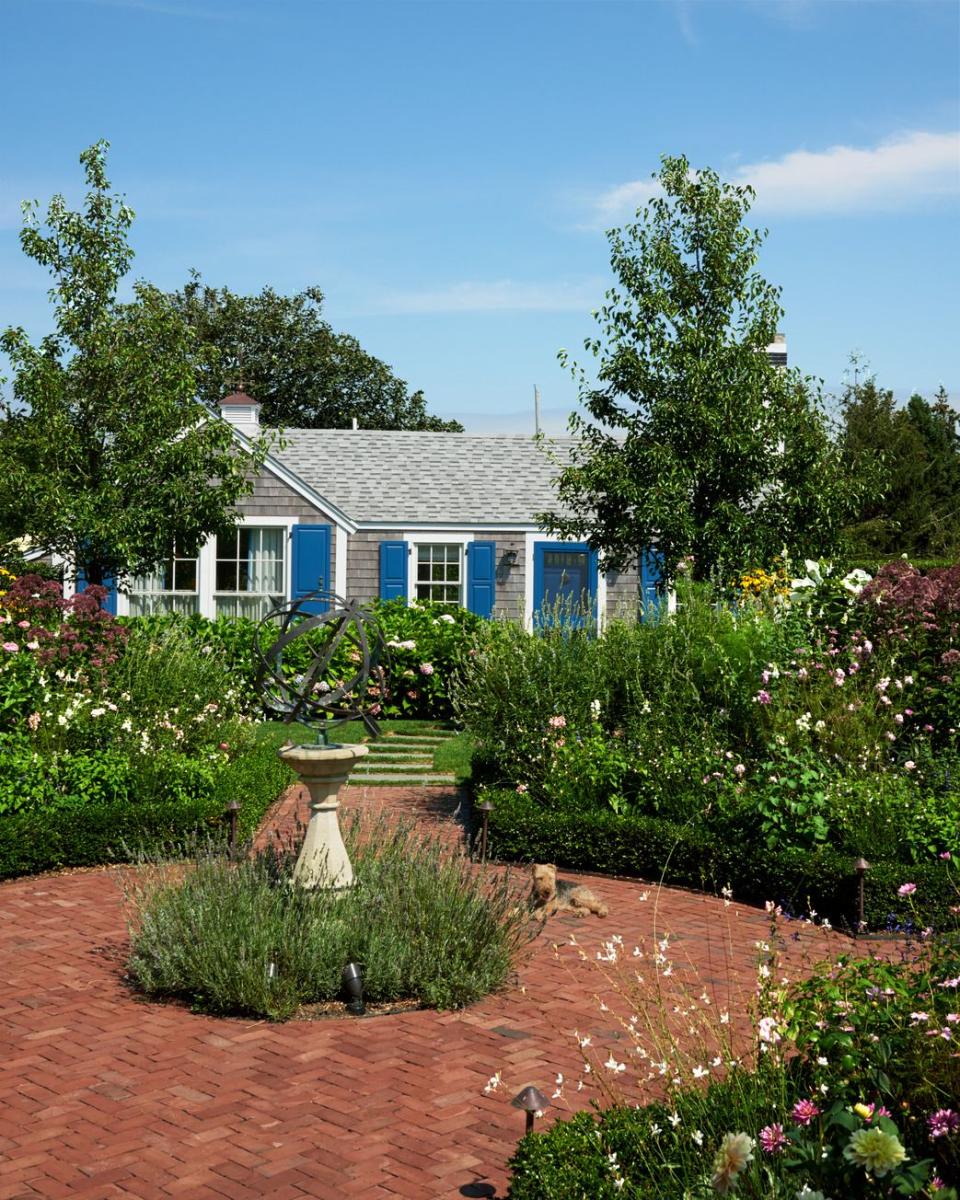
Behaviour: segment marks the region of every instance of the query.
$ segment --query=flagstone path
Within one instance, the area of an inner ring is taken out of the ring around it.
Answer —
[[[124,982],[125,927],[117,868],[31,877],[0,885],[0,1200],[141,1198],[145,1200],[301,1200],[384,1200],[506,1196],[506,1165],[523,1127],[523,1117],[508,1100],[529,1082],[551,1094],[558,1072],[567,1080],[541,1125],[588,1104],[592,1091],[575,1089],[582,1063],[573,1033],[591,1037],[596,1078],[608,1053],[625,1060],[628,1046],[596,957],[612,934],[622,937],[632,971],[631,947],[671,931],[676,975],[697,993],[706,985],[717,1003],[735,1003],[753,989],[757,943],[768,934],[764,913],[697,894],[602,878],[588,880],[611,907],[607,920],[555,917],[535,941],[512,987],[463,1012],[408,1011],[397,1015],[286,1023],[215,1019],[139,999]],[[358,786],[345,792],[345,805],[412,814],[454,841],[460,836],[460,794],[450,789]],[[293,788],[269,817],[270,826],[288,831],[305,812],[303,793]],[[787,958],[794,960],[807,941],[829,936],[802,928],[788,941]],[[848,944],[831,934],[821,957]],[[486,1082],[499,1071],[503,1086],[485,1094]],[[632,1073],[617,1076],[629,1090]],[[585,958],[568,941],[575,934]],[[604,1012],[597,995],[611,1000]]]

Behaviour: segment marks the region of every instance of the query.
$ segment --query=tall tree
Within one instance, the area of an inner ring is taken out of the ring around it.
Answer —
[[[211,405],[240,382],[262,405],[261,419],[268,425],[301,428],[349,428],[355,419],[362,429],[462,431],[462,425],[428,414],[422,391],[408,393],[407,386],[386,364],[363,350],[355,338],[335,331],[322,317],[323,293],[315,286],[292,296],[281,296],[269,287],[254,296],[240,296],[225,288],[217,289],[204,284],[195,272],[186,286],[170,298],[201,341],[216,351],[203,365],[198,375],[198,392]]]
[[[848,476],[868,477],[873,486],[864,497],[844,535],[853,554],[879,556],[905,554],[916,556],[953,554],[960,550],[960,415],[952,409],[942,388],[931,404],[920,395],[912,396],[905,407],[898,407],[892,391],[879,386],[874,376],[868,374],[861,381],[859,369],[841,396],[842,425],[839,440]]]
[[[833,550],[849,498],[818,397],[800,374],[773,367],[766,354],[782,314],[778,291],[754,271],[764,234],[744,227],[753,190],[724,184],[712,170],[693,171],[684,157],[663,157],[656,195],[628,227],[608,232],[615,285],[597,314],[602,333],[584,344],[598,361],[595,383],[574,366],[586,415],[574,414],[570,425],[580,444],[558,478],[559,507],[540,519],[559,535],[585,538],[610,566],[621,568],[636,558],[639,548],[656,543],[669,581],[681,558],[692,554],[697,578],[771,560],[785,546],[793,555],[818,557]]]
[[[248,454],[237,450],[230,428],[195,398],[195,379],[201,358],[196,338],[166,296],[146,283],[136,283],[133,303],[119,303],[116,292],[133,259],[128,235],[134,214],[119,195],[111,194],[106,172],[107,143],[101,140],[81,154],[88,190],[82,211],[70,211],[61,195],[52,197],[43,223],[36,202],[24,204],[23,252],[51,272],[54,331],[34,346],[22,328],[8,328],[0,339],[14,369],[13,398],[2,402],[0,496],[0,527],[30,536],[34,544],[67,557],[92,583],[147,572],[168,556],[172,543],[191,553],[207,535],[232,526],[235,501],[250,490],[248,476],[262,464],[265,442]]]

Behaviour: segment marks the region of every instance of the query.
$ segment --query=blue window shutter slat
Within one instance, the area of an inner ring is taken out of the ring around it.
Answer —
[[[389,600],[407,597],[408,542],[404,541],[381,541],[380,546],[380,599]]]
[[[291,549],[291,599],[298,599],[318,589],[330,590],[330,562],[331,526],[327,524],[302,524],[293,527]]]
[[[110,614],[115,616],[117,612],[117,590],[112,577],[106,576],[103,585],[107,590],[107,595],[101,607]],[[82,568],[77,573],[75,587],[77,595],[87,589],[87,583],[85,573]]]
[[[491,541],[474,541],[467,546],[468,574],[468,609],[477,615],[488,618],[493,615],[495,600],[496,543]]]

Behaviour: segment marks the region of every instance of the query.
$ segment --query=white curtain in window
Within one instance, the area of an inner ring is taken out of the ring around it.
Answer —
[[[284,531],[280,528],[261,528],[251,537],[248,555],[249,585],[248,590],[259,595],[281,595],[283,583],[282,560]]]

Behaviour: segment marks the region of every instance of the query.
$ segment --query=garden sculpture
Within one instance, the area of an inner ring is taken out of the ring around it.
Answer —
[[[256,627],[252,646],[256,666],[255,687],[267,713],[290,724],[298,723],[316,732],[313,743],[285,743],[278,755],[293,768],[310,793],[311,815],[292,878],[300,887],[340,889],[353,886],[353,871],[338,824],[339,792],[357,760],[368,753],[367,745],[331,743],[328,733],[345,721],[360,719],[373,737],[379,732],[376,720],[384,677],[380,665],[385,643],[375,618],[356,605],[327,590],[318,590],[273,609]]]

